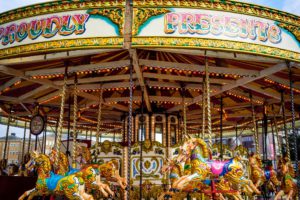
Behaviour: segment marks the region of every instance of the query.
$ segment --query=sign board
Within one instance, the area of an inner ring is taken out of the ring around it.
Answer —
[[[0,25],[0,49],[36,43],[47,42],[57,40],[104,37],[114,37],[119,36],[118,27],[104,17],[97,14],[91,14],[92,11],[84,10],[79,10],[77,11],[73,11],[58,13],[49,14],[40,16],[27,18],[4,24]]]

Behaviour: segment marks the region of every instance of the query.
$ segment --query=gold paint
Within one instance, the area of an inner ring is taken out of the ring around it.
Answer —
[[[295,26],[288,24],[282,23],[281,23],[277,24],[277,25],[282,28],[287,30],[288,31],[293,34],[298,41],[299,43],[300,41],[300,28],[299,26]]]
[[[132,46],[137,48],[138,47],[154,47],[177,48],[183,48],[200,49],[204,49],[217,50],[239,52],[260,55],[278,58],[291,60],[299,62],[300,60],[300,53],[295,52],[268,46],[253,44],[242,42],[233,41],[202,38],[196,38],[174,37],[132,37]]]
[[[125,0],[114,0],[106,1],[108,0],[78,1],[73,1],[71,2],[67,0],[63,0],[62,2],[43,3],[35,5],[17,9],[0,14],[0,24],[2,24],[13,21],[26,18],[53,13],[70,11],[73,10],[86,10],[95,8],[116,7],[125,7]]]
[[[123,35],[124,29],[124,20],[125,22],[124,13],[125,9],[123,8],[102,8],[98,9],[93,9],[90,11],[88,11],[88,14],[93,15],[98,15],[96,14],[106,17],[111,20],[114,24],[118,25],[119,29],[120,35]]]
[[[185,8],[202,9],[211,10],[222,11],[241,14],[246,15],[256,16],[261,18],[261,17],[294,25],[299,27],[300,21],[298,16],[288,13],[274,9],[257,5],[247,3],[231,1],[217,1],[212,2],[211,0],[170,0],[166,1],[158,0],[134,0],[134,7],[168,7]]]
[[[53,52],[73,50],[81,49],[104,48],[121,48],[123,44],[123,38],[118,37],[104,38],[98,37],[100,38],[89,38],[75,39],[61,40],[45,42],[25,45],[20,46],[16,47],[8,48],[0,50],[0,59],[16,56],[27,55],[38,53],[47,52]]]
[[[132,35],[137,35],[138,33],[139,27],[145,23],[148,19],[154,16],[159,16],[157,15],[165,14],[171,12],[169,9],[163,8],[134,8],[133,13],[134,11],[134,21],[132,31]]]

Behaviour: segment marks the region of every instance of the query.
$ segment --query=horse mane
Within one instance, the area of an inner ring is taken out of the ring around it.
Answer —
[[[178,164],[174,164],[176,168],[179,172],[179,173],[180,178],[183,174],[183,168],[180,164],[176,163]]]
[[[254,157],[256,161],[261,168],[262,165],[262,161],[259,155],[257,154],[255,154]]]
[[[294,178],[296,177],[296,174],[292,164],[290,163],[288,163],[288,170],[290,175]]]
[[[208,158],[210,154],[210,152],[205,141],[199,138],[193,138],[201,148],[202,150],[203,155],[202,155],[204,158]]]
[[[41,159],[45,162],[43,162],[44,166],[45,167],[49,169],[43,169],[47,171],[44,171],[48,173],[51,171],[51,165],[49,156],[44,154],[39,154],[37,158],[35,159]]]
[[[82,155],[88,164],[89,163],[90,163],[92,159],[91,156],[91,154],[88,148],[84,146],[81,146],[82,151]]]

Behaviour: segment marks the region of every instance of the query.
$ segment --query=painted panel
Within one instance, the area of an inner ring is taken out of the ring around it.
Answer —
[[[177,8],[163,8],[156,12],[158,14],[151,17],[138,27],[136,37],[163,37],[186,38],[202,38],[242,42],[278,48],[300,53],[299,43],[295,37],[288,31],[278,26],[275,21],[257,17],[232,13],[208,10]]]
[[[81,10],[50,14],[27,18],[0,25],[0,49],[4,49],[24,45],[61,40],[90,38],[117,37],[120,35],[119,31],[119,27],[108,18],[104,16],[102,10],[97,9],[89,10]]]

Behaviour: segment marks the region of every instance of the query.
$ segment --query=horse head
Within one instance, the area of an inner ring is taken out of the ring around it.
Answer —
[[[35,168],[35,167],[39,169],[39,172],[48,173],[50,173],[51,169],[51,167],[49,157],[43,154],[38,153],[37,151],[34,151],[30,153],[30,160],[25,164],[26,169],[31,170]]]

